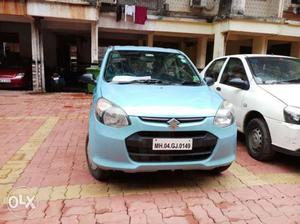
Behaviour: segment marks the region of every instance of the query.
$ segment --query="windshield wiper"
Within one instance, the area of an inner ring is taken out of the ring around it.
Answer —
[[[197,81],[185,81],[180,83],[182,84],[180,85],[192,85],[196,86],[201,85],[201,82]]]
[[[153,84],[159,84],[163,83],[166,84],[168,83],[161,81],[163,80],[153,79],[135,79],[137,80],[133,80],[121,82],[117,82],[115,83],[122,84],[129,84],[138,83]]]
[[[282,82],[291,83],[300,83],[300,79],[294,79],[292,80],[286,80]]]

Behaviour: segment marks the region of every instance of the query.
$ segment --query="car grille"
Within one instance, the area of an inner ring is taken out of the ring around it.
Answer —
[[[181,132],[139,132],[134,134],[130,136],[126,139],[126,146],[130,157],[133,161],[142,162],[164,162],[171,161],[169,162],[192,161],[197,161],[207,159],[212,153],[214,148],[217,143],[217,137],[212,134],[208,132],[203,131],[191,132]],[[153,138],[193,138],[193,146],[192,150],[186,151],[187,150],[178,151],[156,151],[152,150],[152,146]]]
[[[149,122],[159,122],[166,123],[172,118],[166,118],[160,117],[162,118],[156,117],[140,117],[141,120]],[[195,122],[199,122],[205,120],[205,117],[193,117],[189,118],[174,118],[181,123]]]

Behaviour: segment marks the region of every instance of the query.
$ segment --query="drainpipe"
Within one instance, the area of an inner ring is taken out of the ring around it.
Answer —
[[[285,0],[279,0],[278,11],[278,18],[282,18],[283,17],[283,13]]]

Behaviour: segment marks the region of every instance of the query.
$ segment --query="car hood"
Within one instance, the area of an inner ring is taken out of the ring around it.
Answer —
[[[167,117],[203,117],[214,116],[222,101],[221,97],[212,91],[206,86],[175,86],[161,85],[123,84],[104,83],[101,87],[102,96],[124,109],[127,114],[133,116]]]
[[[300,96],[300,84],[275,84],[273,85],[261,85],[262,88],[266,91],[285,103],[286,104],[292,106],[300,107],[299,94]]]

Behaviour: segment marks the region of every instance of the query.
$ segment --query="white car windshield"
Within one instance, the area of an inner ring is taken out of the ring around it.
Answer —
[[[202,83],[200,78],[190,62],[184,55],[177,53],[171,53],[143,51],[112,51],[109,56],[105,71],[104,77],[106,81],[121,84],[129,84],[133,83],[146,84],[187,85],[201,85]]]
[[[300,83],[300,60],[298,59],[282,57],[248,57],[247,60],[249,64],[253,74],[255,81],[259,84],[281,84],[296,83]]]

